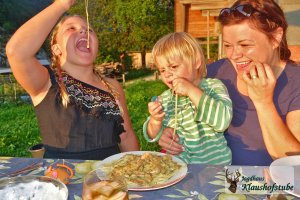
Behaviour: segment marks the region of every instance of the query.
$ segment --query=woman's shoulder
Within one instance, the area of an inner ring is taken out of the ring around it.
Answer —
[[[231,63],[228,59],[224,58],[223,58],[207,65],[207,77],[222,77],[228,74],[228,75],[232,74],[233,67]]]
[[[287,62],[286,66],[281,76],[281,77],[285,77],[290,81],[294,80],[292,81],[300,82],[300,78],[299,80],[300,74],[300,65],[296,63],[288,62]],[[283,75],[285,76],[282,76]]]
[[[298,73],[300,73],[300,63],[288,62],[287,62],[285,70],[289,72]]]
[[[116,79],[104,76],[103,75],[103,79],[109,83],[115,86],[119,86],[120,84]]]
[[[220,79],[216,78],[211,78],[207,77],[209,78],[203,78],[201,82],[201,85],[206,85],[210,86],[219,85],[219,84],[223,85],[223,83]]]
[[[231,63],[229,59],[227,58],[223,58],[218,60],[217,60],[209,64],[207,64],[207,68],[218,68],[226,66],[231,65]]]
[[[123,92],[123,88],[122,86],[116,79],[107,77],[103,77],[104,81],[111,85],[112,86],[116,89],[117,89],[118,92]]]
[[[227,63],[228,63],[229,60],[227,58],[224,58],[220,59],[211,63],[207,65],[207,67],[216,68],[214,67],[219,67]]]

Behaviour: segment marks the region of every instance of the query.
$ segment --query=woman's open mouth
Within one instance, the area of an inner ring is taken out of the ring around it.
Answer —
[[[236,62],[236,66],[238,71],[242,71],[247,70],[248,67],[251,62],[252,61],[246,61],[244,62]]]
[[[86,38],[81,38],[81,40],[80,38],[76,44],[77,49],[78,49],[83,52],[88,53],[91,51],[90,48],[87,48],[87,42],[88,42]]]

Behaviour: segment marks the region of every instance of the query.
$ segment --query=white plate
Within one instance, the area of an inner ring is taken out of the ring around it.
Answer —
[[[280,184],[284,184],[288,182],[289,177],[286,176],[289,172],[285,170],[284,166],[287,167],[292,167],[294,170],[294,177],[292,177],[294,181],[294,191],[289,191],[287,190],[286,192],[295,196],[300,197],[300,155],[297,155],[293,156],[289,156],[282,158],[276,160],[271,163],[270,168],[270,173],[271,177],[275,183]]]
[[[168,187],[177,183],[183,179],[187,174],[187,165],[183,161],[176,157],[172,156],[174,162],[175,162],[180,165],[181,165],[181,167],[177,173],[176,173],[169,179],[165,182],[161,184],[153,186],[149,186],[131,187],[129,185],[128,190],[135,191],[140,191],[155,190],[163,188]],[[95,168],[101,168],[102,165],[118,160],[127,154],[132,154],[141,155],[148,152],[149,153],[150,153],[161,156],[165,155],[167,154],[157,152],[147,151],[130,151],[132,152],[127,152],[116,154],[105,159],[95,164]]]

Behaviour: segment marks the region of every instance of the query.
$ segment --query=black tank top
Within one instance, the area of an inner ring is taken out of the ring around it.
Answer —
[[[43,143],[46,147],[46,151],[45,155],[49,157],[83,159],[81,155],[86,155],[87,152],[101,152],[101,148],[106,155],[101,155],[87,156],[91,159],[101,159],[119,152],[118,143],[121,141],[119,135],[124,132],[123,121],[120,111],[115,99],[110,93],[80,81],[63,72],[62,77],[70,98],[70,102],[67,108],[63,107],[59,89],[56,78],[52,79],[52,85],[43,101],[35,107],[36,114],[38,121]]]

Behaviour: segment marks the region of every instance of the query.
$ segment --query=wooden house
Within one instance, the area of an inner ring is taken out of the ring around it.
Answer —
[[[234,0],[175,0],[175,15],[175,31],[178,32],[182,31],[187,32],[191,34],[197,38],[207,38],[205,44],[207,47],[207,59],[210,59],[210,44],[215,43],[219,44],[218,54],[218,58],[223,57],[222,48],[222,38],[219,30],[219,26],[216,20],[219,13],[222,8],[229,7],[236,1]],[[289,24],[289,27],[287,37],[289,46],[292,52],[292,58],[296,61],[300,61],[300,0],[277,0],[278,4],[281,6],[285,13]],[[216,40],[210,41],[211,38],[216,38]]]
[[[290,51],[291,49],[292,54],[291,58],[296,61],[300,62],[300,16],[300,0],[277,0],[278,3],[281,7],[285,13],[286,18],[289,24],[289,25],[287,33],[287,39],[289,47]]]
[[[222,8],[229,7],[233,4],[234,0],[175,0],[174,14],[175,18],[175,31],[178,32],[182,31],[187,32],[197,38],[206,38],[206,41],[204,45],[207,45],[207,59],[210,59],[210,44],[215,43],[219,43],[219,49],[218,58],[222,58],[222,48],[221,41],[222,37],[221,37],[219,29],[219,25],[216,20],[219,13]],[[211,41],[210,38],[216,38],[216,40]]]

